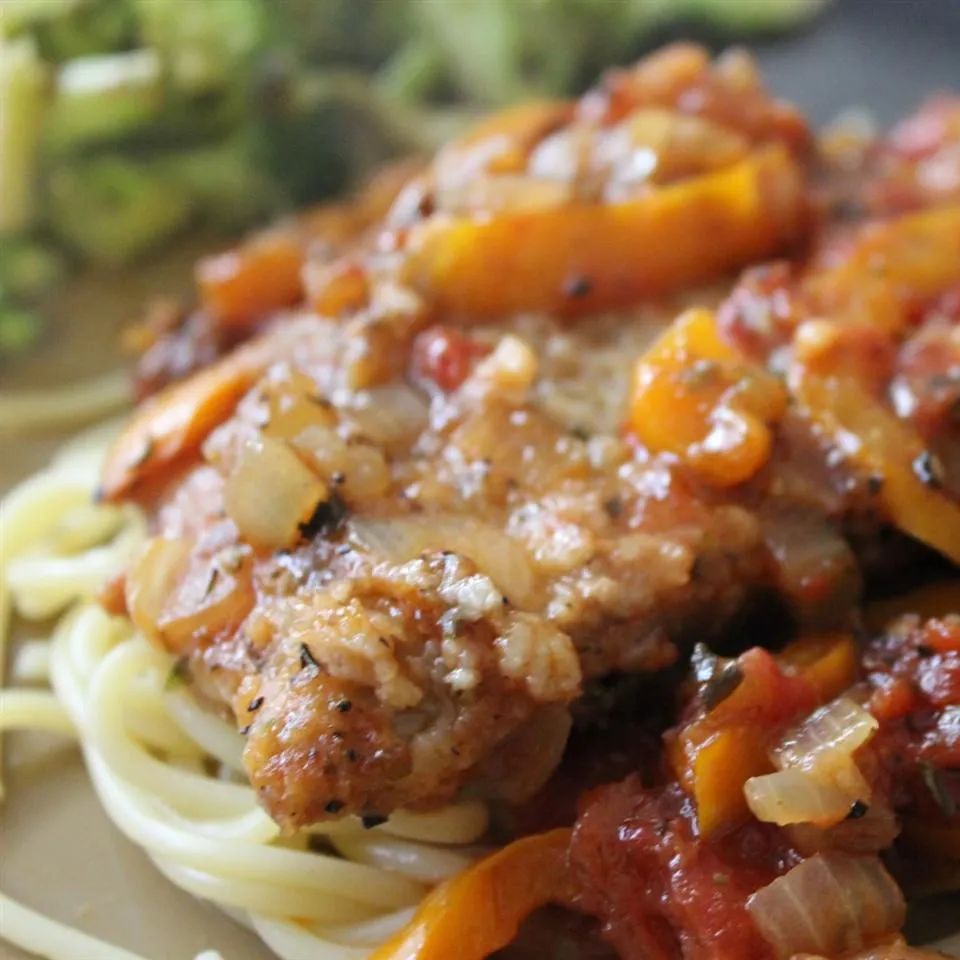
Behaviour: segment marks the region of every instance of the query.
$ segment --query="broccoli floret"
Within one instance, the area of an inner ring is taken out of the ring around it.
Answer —
[[[44,133],[44,145],[55,154],[103,141],[115,141],[144,128],[155,120],[163,105],[164,93],[160,61],[155,52],[147,48],[120,53],[86,57],[66,62],[58,71],[55,96],[47,120]]]
[[[62,165],[51,173],[48,185],[48,223],[56,236],[86,260],[110,266],[118,266],[130,261],[168,239],[188,222],[192,209],[189,199],[169,175],[153,165],[110,154]]]
[[[132,11],[127,0],[3,0],[3,18],[6,22],[6,29],[10,34],[28,32],[35,38],[42,56],[48,61],[59,62],[79,57],[125,49],[133,42],[135,25]]]
[[[38,56],[34,42],[27,36],[10,41],[0,38],[0,234],[21,229],[31,224],[35,207],[34,185],[40,132],[47,103],[47,73]]]
[[[175,86],[190,93],[199,93],[236,84],[254,52],[263,41],[265,12],[259,0],[134,0],[143,42],[157,50]]]
[[[538,94],[569,92],[578,87],[593,71],[628,54],[640,31],[662,12],[663,0],[498,0],[459,0],[455,3],[422,3],[414,6],[422,31],[436,41],[444,53],[447,66],[462,93],[477,101],[504,102]]]
[[[15,302],[28,303],[39,300],[62,280],[66,272],[66,265],[61,255],[49,245],[23,237],[19,236],[0,239],[0,299],[5,297]]]
[[[43,321],[38,313],[0,301],[0,360],[8,359],[26,350],[38,339],[43,327]]]
[[[202,220],[219,231],[228,232],[242,228],[276,208],[284,195],[278,186],[257,164],[246,138],[236,137],[223,143],[174,152],[157,162],[159,166],[185,195]]]
[[[417,133],[399,106],[386,107],[374,94],[365,76],[338,71],[317,71],[272,77],[258,100],[259,120],[256,139],[257,160],[283,186],[286,196],[295,204],[307,203],[346,187],[365,171],[387,158],[409,150],[417,144]]]

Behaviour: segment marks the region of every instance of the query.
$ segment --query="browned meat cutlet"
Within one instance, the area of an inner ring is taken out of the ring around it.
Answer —
[[[550,258],[497,258],[503,276],[477,270],[510,234],[480,230],[510,222],[510,180],[549,138],[554,159],[575,149],[567,134],[586,122],[599,142],[637,145],[609,134],[625,123],[645,143],[667,125],[674,145],[657,147],[680,164],[618,211],[648,216],[664,194],[689,202],[687,179],[714,186],[727,168],[753,170],[757,128],[772,133],[782,185],[797,188],[796,117],[763,97],[743,64],[712,73],[702,53],[683,48],[653,71],[617,74],[579,106],[574,123],[534,111],[490,170],[482,165],[466,194],[441,190],[444,162],[487,156],[488,135],[442,154],[428,179],[403,192],[384,234],[359,260],[308,263],[308,302],[283,313],[271,329],[140,410],[112,454],[103,478],[106,496],[132,495],[154,510],[156,535],[127,576],[127,607],[138,626],[178,658],[193,689],[216,709],[231,712],[247,738],[246,767],[269,812],[288,829],[350,812],[377,818],[400,806],[436,807],[467,786],[514,800],[535,791],[557,763],[570,727],[569,707],[593,677],[663,668],[692,640],[711,639],[760,591],[775,591],[803,626],[821,628],[844,619],[857,597],[860,570],[843,532],[896,526],[950,556],[958,517],[954,494],[913,469],[940,436],[920,436],[890,401],[889,384],[900,375],[924,398],[910,355],[910,309],[960,280],[949,242],[960,213],[952,208],[829,243],[809,267],[745,279],[717,316],[693,318],[697,336],[681,349],[659,346],[638,369],[636,359],[681,309],[677,301],[636,309],[629,305],[663,290],[623,282],[637,257],[630,250],[604,249],[589,275],[576,271],[581,249],[552,248],[542,226],[566,228],[565,211],[590,233],[613,199],[579,195],[597,179],[575,173],[568,195],[518,217],[536,227]],[[761,176],[757,210],[733,261],[717,260],[700,281],[793,240],[803,198],[785,210]],[[454,272],[440,255],[425,273],[408,267],[439,232],[450,243],[467,236]],[[693,174],[680,161],[727,121],[738,134],[730,155],[701,154]],[[918,235],[932,253],[923,269],[886,277]],[[865,278],[890,327],[871,328],[858,295]],[[601,150],[608,186],[622,187],[620,166]],[[724,292],[699,289],[684,301],[713,306]],[[869,414],[868,443],[850,444],[864,410]],[[646,262],[655,254],[651,235],[641,229]],[[544,264],[564,283],[540,283]]]

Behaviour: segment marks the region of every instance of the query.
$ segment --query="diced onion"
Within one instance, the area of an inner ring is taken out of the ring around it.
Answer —
[[[773,752],[773,760],[779,771],[772,774],[750,778],[744,785],[744,794],[748,805],[757,819],[783,826],[802,824],[829,827],[839,823],[845,818],[856,801],[868,801],[871,796],[870,786],[861,773],[853,757],[856,750],[871,738],[878,725],[874,717],[852,700],[843,696],[811,714],[801,725],[788,732]]]
[[[805,823],[828,825],[837,823],[849,813],[852,802],[859,798],[849,796],[848,792],[829,780],[820,779],[803,770],[790,769],[767,775],[752,777],[745,782],[744,791],[748,806],[757,819],[782,826]]]
[[[426,400],[409,386],[393,384],[374,388],[355,396],[352,404],[340,411],[341,418],[352,434],[372,442],[388,446],[401,444],[401,449],[420,433],[427,424],[428,408]]]
[[[804,861],[750,897],[746,906],[761,933],[772,947],[778,960],[783,960],[804,953],[833,957],[854,950],[861,950],[898,930],[905,919],[905,904],[899,888],[876,857],[857,857],[840,854],[819,854]]]
[[[814,712],[797,728],[786,735],[774,752],[773,760],[780,769],[795,767],[803,769],[822,768],[845,760],[872,737],[878,726],[876,719],[862,707],[847,697],[841,697]]]
[[[171,596],[185,572],[190,550],[186,541],[154,536],[144,544],[127,573],[125,585],[125,598],[130,617],[136,627],[148,636],[156,636],[158,623]]]
[[[288,547],[297,541],[300,525],[309,521],[319,504],[328,498],[328,489],[296,455],[285,442],[269,437],[261,437],[245,445],[225,485],[224,499],[226,511],[246,541],[257,547],[276,549]]]
[[[351,534],[356,541],[394,563],[402,564],[428,553],[448,550],[472,560],[480,572],[487,575],[514,606],[525,609],[532,601],[534,586],[533,572],[527,552],[522,545],[494,526],[471,518],[448,515],[419,515],[385,520],[354,518],[350,523]]]

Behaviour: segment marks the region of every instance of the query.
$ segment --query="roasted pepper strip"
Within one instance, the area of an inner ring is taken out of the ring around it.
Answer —
[[[274,230],[260,236],[236,249],[202,259],[197,266],[197,282],[203,308],[224,326],[243,327],[274,310],[291,306],[301,298],[303,290],[301,275],[305,254],[303,240],[292,230]]]
[[[856,235],[849,249],[843,251],[842,265],[814,270],[805,284],[805,292],[818,311],[851,322],[866,323],[890,333],[901,333],[911,317],[910,309],[916,301],[931,297],[960,281],[960,203],[906,215],[889,221],[870,224]]]
[[[803,229],[805,205],[801,173],[785,148],[774,144],[723,170],[653,191],[634,200],[611,204],[580,202],[553,208],[487,217],[435,217],[410,231],[406,278],[440,313],[484,319],[529,309],[570,316],[621,306],[710,279],[745,262],[771,255],[798,236]]]
[[[870,382],[873,346],[869,331],[820,321],[807,323],[798,332],[795,350],[796,358],[789,375],[791,394],[819,431],[861,469],[881,482],[878,497],[894,525],[956,562],[960,562],[960,505],[931,483],[925,483],[915,466],[928,453],[918,432],[888,409]]]
[[[722,340],[712,313],[701,309],[683,313],[637,361],[632,379],[628,427],[651,451],[673,453],[705,481],[717,486],[731,486],[748,480],[767,462],[772,444],[770,425],[780,419],[788,403],[784,387],[773,375],[742,357],[737,350]]]
[[[571,830],[563,828],[517,840],[434,889],[425,899],[408,925],[373,954],[369,960],[480,960],[510,943],[521,922],[536,909],[550,902],[565,899],[569,882],[566,870],[566,858]]]
[[[269,361],[270,352],[267,341],[260,339],[243,345],[217,362],[185,380],[172,384],[139,407],[109,451],[101,472],[100,496],[109,501],[133,493],[134,489],[157,477],[161,471],[182,458],[196,452],[207,435],[230,415],[241,397],[259,376]]]

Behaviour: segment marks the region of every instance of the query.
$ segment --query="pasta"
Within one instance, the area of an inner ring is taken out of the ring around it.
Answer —
[[[41,730],[75,737],[103,806],[119,829],[146,851],[161,872],[181,888],[239,914],[282,959],[360,957],[406,922],[428,886],[468,866],[487,823],[480,803],[467,802],[430,814],[401,813],[369,831],[356,820],[316,826],[300,835],[281,837],[278,826],[263,812],[239,771],[240,735],[171,686],[172,658],[148,645],[127,620],[107,615],[93,598],[110,576],[122,569],[145,534],[144,517],[135,509],[90,505],[100,455],[110,431],[98,427],[67,447],[49,468],[11,492],[0,505],[0,537],[6,548],[2,582],[3,603],[27,618],[60,617],[48,642],[31,641],[15,650],[13,682],[0,692],[0,730]],[[103,960],[134,960],[134,955],[54,921],[2,895],[3,937],[24,949],[57,960],[96,955]],[[49,680],[49,689],[24,688],[18,682]],[[9,635],[9,612],[5,612],[4,637]]]

